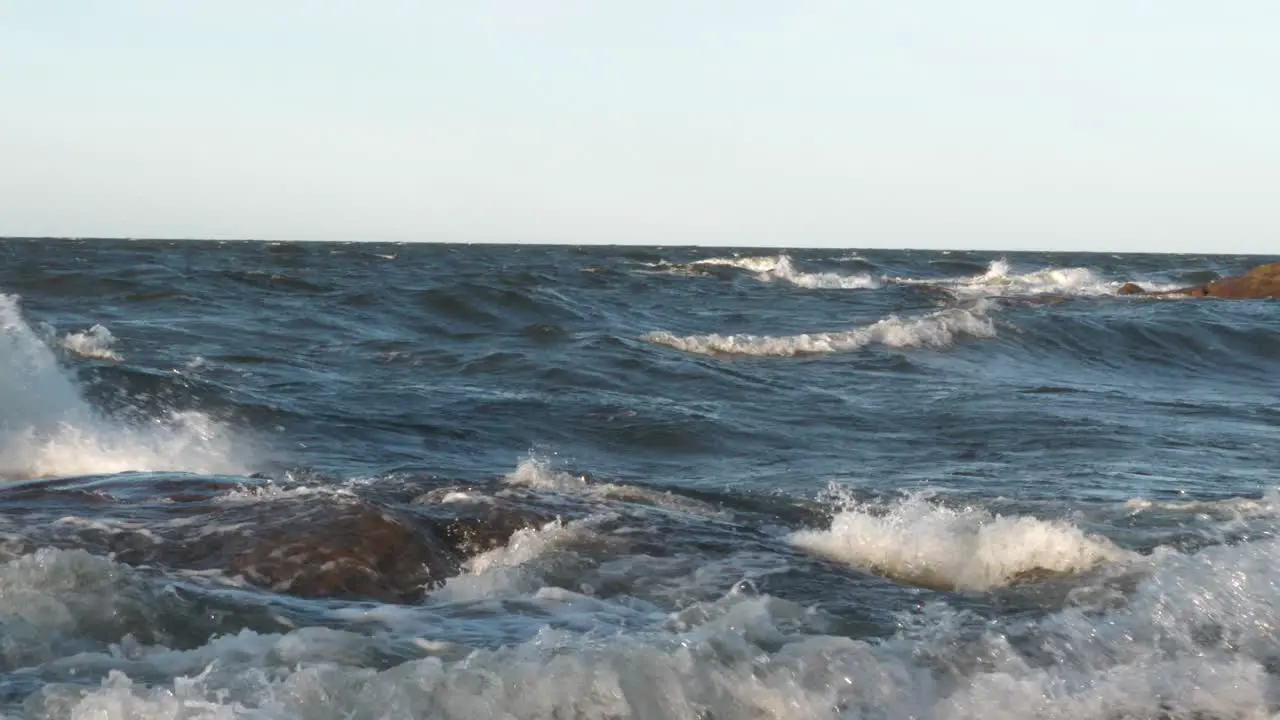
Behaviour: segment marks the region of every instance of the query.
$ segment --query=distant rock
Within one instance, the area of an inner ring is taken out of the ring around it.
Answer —
[[[1192,295],[1229,299],[1280,299],[1280,263],[1272,263],[1257,267],[1242,275],[1223,278],[1192,290]],[[1194,290],[1203,290],[1197,294]]]
[[[1166,291],[1151,292],[1132,282],[1126,283],[1116,291],[1118,295],[1180,295],[1194,297],[1208,297],[1226,299],[1280,299],[1280,263],[1272,263],[1254,268],[1241,275],[1225,277],[1206,284]]]

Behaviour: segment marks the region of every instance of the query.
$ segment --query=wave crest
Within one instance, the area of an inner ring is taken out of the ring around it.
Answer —
[[[1068,522],[1024,516],[1005,517],[974,508],[954,509],[932,503],[920,496],[912,496],[884,510],[855,503],[838,514],[827,529],[793,532],[788,539],[794,546],[904,583],[937,589],[978,591],[1084,572],[1103,564],[1118,561],[1132,555],[1104,538],[1090,535]]]
[[[199,412],[172,413],[143,426],[131,426],[99,414],[83,397],[80,390],[59,365],[54,352],[23,319],[17,296],[0,295],[0,408],[0,478],[22,478],[163,470],[239,474],[246,468],[233,458],[246,454],[220,424]]]
[[[117,340],[107,327],[96,324],[87,330],[80,332],[68,333],[61,342],[62,347],[70,352],[85,358],[119,361],[124,359],[113,348]]]
[[[996,336],[995,324],[986,314],[989,307],[984,301],[967,308],[949,308],[913,318],[887,317],[867,326],[847,331],[812,333],[789,336],[767,336],[748,334],[719,335],[715,334],[679,336],[663,331],[652,332],[643,337],[647,341],[692,353],[708,355],[724,354],[756,356],[791,356],[855,351],[869,345],[878,344],[893,348],[924,347],[940,348],[950,346],[961,336],[987,338]]]
[[[768,283],[782,282],[809,289],[874,289],[882,286],[881,281],[869,274],[846,275],[832,272],[807,272],[797,268],[790,256],[784,254],[775,256],[756,256],[721,258],[710,258],[692,262],[686,267],[703,268],[716,266],[737,268],[754,273],[759,281]]]
[[[1016,273],[1006,259],[991,261],[984,273],[968,276],[929,280],[910,278],[894,278],[892,282],[909,285],[932,285],[944,288],[961,297],[1033,297],[1050,295],[1073,297],[1097,297],[1114,295],[1124,282],[1103,279],[1092,270],[1084,267],[1042,268],[1022,273]],[[1143,286],[1155,291],[1174,290],[1178,285],[1143,281]]]

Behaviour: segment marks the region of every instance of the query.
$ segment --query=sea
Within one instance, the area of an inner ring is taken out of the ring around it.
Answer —
[[[1209,282],[1276,257],[877,250],[9,239],[0,241],[0,718],[444,718],[639,719],[894,718],[1247,719],[1280,717],[1280,303],[1117,295],[1127,280],[1158,291]]]

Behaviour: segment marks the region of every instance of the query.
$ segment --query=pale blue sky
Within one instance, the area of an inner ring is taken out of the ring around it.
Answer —
[[[1239,0],[1217,5],[1197,0],[1030,2],[1023,0],[812,1],[804,2],[661,0],[419,2],[308,0],[38,0],[0,0],[0,235],[584,242],[1280,253],[1280,6],[1269,0]]]

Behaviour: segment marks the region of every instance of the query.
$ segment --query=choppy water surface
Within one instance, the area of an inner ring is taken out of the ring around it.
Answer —
[[[1280,713],[1280,486],[1280,304],[1115,297],[1124,280],[1172,288],[1242,271],[1269,258],[898,252],[0,240],[0,715],[37,718],[1073,718],[1264,718]]]

